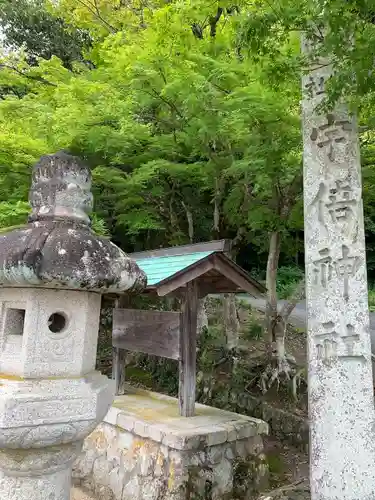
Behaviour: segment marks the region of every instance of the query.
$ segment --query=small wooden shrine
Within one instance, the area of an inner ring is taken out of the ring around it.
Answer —
[[[161,249],[131,254],[130,256],[147,275],[147,287],[144,293],[161,296],[174,296],[180,299],[181,308],[180,312],[165,312],[128,309],[113,309],[113,339],[114,355],[113,368],[117,394],[121,394],[124,380],[124,361],[123,350],[136,351],[177,360],[179,364],[179,404],[181,416],[189,417],[194,415],[196,376],[196,344],[198,305],[198,300],[209,294],[234,293],[244,292],[256,297],[262,296],[267,290],[227,256],[230,250],[230,240],[220,240],[203,243]]]

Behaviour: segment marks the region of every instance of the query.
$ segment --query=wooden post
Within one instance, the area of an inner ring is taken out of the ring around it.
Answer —
[[[115,347],[113,347],[113,360],[112,373],[112,377],[115,381],[116,396],[125,394],[125,380],[126,358],[126,350]]]
[[[125,386],[126,354],[126,350],[115,347],[114,346],[112,350],[113,354],[112,375],[112,379],[115,380],[115,395],[125,395]],[[129,296],[124,294],[118,298],[115,302],[115,308],[124,308],[129,307],[130,301]]]
[[[179,386],[179,403],[180,415],[186,417],[194,416],[196,387],[196,342],[197,324],[198,302],[198,288],[196,280],[186,284],[186,287],[182,295],[181,306],[180,346]]]

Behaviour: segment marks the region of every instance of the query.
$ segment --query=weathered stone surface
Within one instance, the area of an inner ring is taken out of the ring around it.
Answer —
[[[342,104],[326,115],[317,113],[317,107],[323,99],[325,84],[333,72],[326,59],[313,64],[309,73],[303,79],[304,94],[303,103],[305,247],[308,344],[311,496],[313,500],[371,500],[375,498],[375,477],[373,473],[375,458],[375,422],[370,343],[365,250],[359,146],[356,120]],[[307,43],[303,46],[306,54],[309,50]]]
[[[72,488],[70,500],[98,500],[91,495],[86,492],[85,492],[80,489],[76,488]]]
[[[194,450],[201,449],[207,446],[217,446],[225,443],[268,433],[268,425],[263,421],[259,419],[226,411],[200,404],[196,404],[196,416],[192,419],[180,419],[177,399],[164,395],[128,386],[126,395],[116,399],[106,418],[106,422],[120,427],[127,431],[163,444],[174,449],[185,450],[189,449]]]
[[[197,498],[203,498],[208,485],[212,492],[212,499],[232,498],[234,471],[238,461],[246,461],[248,468],[246,491],[254,491],[267,475],[267,465],[262,461],[263,449],[262,434],[267,431],[267,426],[259,420],[197,404],[197,417],[187,418],[178,416],[178,402],[172,398],[145,391],[135,391],[135,393],[118,398],[99,427],[86,439],[83,450],[73,469],[74,479],[77,485],[84,485],[93,492],[98,492],[104,487],[109,489],[115,500],[185,500],[186,490],[193,491]],[[238,428],[243,429],[247,427],[252,431],[243,433],[249,437],[238,438]],[[152,434],[156,439],[146,435],[152,421]],[[223,442],[223,428],[227,440]],[[236,433],[236,440],[231,432],[233,429]],[[120,463],[113,458],[120,457]],[[159,426],[161,432],[155,432]],[[125,424],[122,429],[121,422]]]
[[[229,460],[227,458],[223,458],[214,469],[213,474],[213,482],[215,486],[213,498],[218,500],[223,498],[223,496],[229,493],[233,490],[233,463]]]
[[[108,239],[102,238],[93,233],[89,226],[89,214],[92,208],[91,177],[89,169],[77,158],[61,152],[54,155],[44,156],[34,168],[29,200],[32,208],[29,225],[0,236],[0,286],[36,286],[96,291],[101,293],[110,292],[136,291],[145,288],[147,278],[134,261]]]
[[[1,498],[5,500],[25,500],[29,499],[38,500],[48,500],[52,498],[58,500],[69,500],[70,487],[71,481],[71,464],[78,454],[81,443],[78,442],[71,445],[63,446],[56,448],[28,451],[27,453],[17,450],[4,452],[0,453],[0,486]]]
[[[109,384],[106,377],[96,371],[86,377],[78,379],[29,381],[25,382],[16,380],[0,386],[0,449],[21,449],[25,450],[66,444],[76,441],[82,441],[96,427],[97,423],[103,419],[113,398],[113,384]]]
[[[101,298],[99,294],[85,291],[52,290],[29,288],[25,289],[11,288],[0,288],[0,367],[0,373],[7,373],[33,379],[55,376],[81,376],[94,370],[95,366],[97,346],[97,336]],[[12,331],[9,327],[9,321],[15,313],[22,314],[22,331]],[[60,331],[51,331],[51,322],[55,321],[55,326],[59,326],[54,319],[58,314],[62,322]]]
[[[262,397],[255,397],[249,394],[231,387],[224,386],[220,381],[209,378],[207,386],[204,379],[198,386],[202,394],[209,385],[212,396],[209,398],[202,398],[205,404],[220,407],[223,400],[228,402],[228,407],[239,413],[256,417],[267,423],[270,429],[270,434],[282,440],[286,440],[291,444],[304,450],[308,450],[309,433],[308,420],[303,415],[294,413],[277,407],[264,400]],[[231,425],[228,430],[228,441],[237,439],[237,432]]]

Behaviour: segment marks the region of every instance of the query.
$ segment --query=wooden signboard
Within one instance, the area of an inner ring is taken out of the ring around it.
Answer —
[[[180,359],[180,312],[169,312],[151,311],[127,309],[113,309],[113,347],[119,349],[140,352],[176,360]]]
[[[167,358],[179,361],[179,402],[180,414],[187,417],[194,416],[196,381],[196,337],[198,288],[195,282],[187,284],[186,292],[182,297],[182,303],[181,312],[170,312],[148,311],[114,308],[113,313],[113,323],[112,338],[114,351],[113,364],[113,375],[116,385],[116,395],[125,394],[126,351],[135,351]]]

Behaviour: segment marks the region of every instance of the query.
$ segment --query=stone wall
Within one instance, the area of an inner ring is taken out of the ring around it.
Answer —
[[[267,425],[262,421],[214,409],[216,415],[212,416],[173,419],[173,424],[169,425],[162,419],[158,422],[132,417],[125,411],[113,406],[105,420],[85,441],[82,454],[76,462],[73,471],[73,476],[75,484],[95,494],[98,500],[216,500],[253,498],[254,493],[267,481],[267,466],[263,450],[262,434],[267,432]],[[122,396],[124,407],[126,407],[126,396]]]
[[[230,386],[226,387],[216,381],[215,379],[209,378],[199,380],[200,386],[198,384],[198,399],[204,403],[220,408],[246,415],[251,415],[266,422],[269,426],[270,434],[299,448],[304,451],[308,451],[309,437],[309,427],[307,417],[292,412],[275,406],[270,403],[243,391]]]
[[[299,448],[304,451],[308,451],[309,437],[309,427],[307,418],[305,418],[289,411],[276,407],[269,403],[261,400],[250,395],[242,395],[237,399],[236,410],[241,413],[250,414],[265,421],[269,426],[270,430],[270,434]]]

